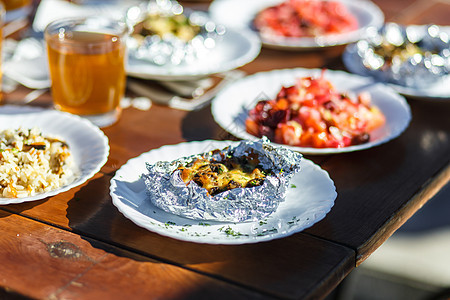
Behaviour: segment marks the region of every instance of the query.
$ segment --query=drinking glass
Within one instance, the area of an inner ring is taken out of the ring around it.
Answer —
[[[51,90],[54,105],[57,110],[64,111],[82,116],[90,120],[99,127],[104,127],[113,124],[120,117],[120,102],[124,94],[126,83],[125,63],[126,53],[125,39],[129,29],[125,23],[104,17],[93,16],[82,18],[72,18],[57,20],[49,24],[46,28],[44,34],[47,46],[50,75],[52,83]]]

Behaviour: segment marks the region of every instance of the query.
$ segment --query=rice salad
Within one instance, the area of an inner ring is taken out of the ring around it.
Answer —
[[[50,191],[66,185],[72,181],[74,177],[74,165],[73,158],[66,143],[56,137],[43,136],[40,129],[36,127],[29,129],[8,129],[0,131],[0,197],[7,198],[22,198]]]

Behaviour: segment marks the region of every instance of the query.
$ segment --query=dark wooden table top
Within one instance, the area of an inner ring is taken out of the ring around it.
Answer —
[[[260,243],[243,245],[211,245],[180,241],[153,233],[137,226],[125,217],[113,206],[109,192],[109,184],[117,169],[131,158],[164,145],[196,140],[221,139],[228,135],[214,122],[209,106],[194,112],[181,111],[154,104],[149,111],[126,108],[117,124],[103,129],[109,140],[111,149],[108,161],[98,174],[81,186],[43,200],[0,207],[0,296],[13,298],[80,299],[199,299],[284,298],[291,299],[324,298],[356,267],[363,261],[443,186],[450,180],[450,106],[448,101],[436,102],[417,99],[408,99],[412,112],[412,123],[400,137],[383,145],[367,150],[345,154],[318,156],[306,156],[328,172],[335,183],[338,194],[334,207],[324,219],[307,230],[285,238]],[[330,49],[307,52],[287,52],[263,49],[256,60],[240,69],[250,74],[273,69],[300,67],[313,68],[322,67],[345,70],[341,58],[343,46]],[[384,12],[387,20],[407,24],[431,24],[450,25],[450,2],[441,0],[375,0]],[[21,87],[5,96],[5,103],[19,103],[30,90]],[[29,105],[51,107],[51,95],[46,93]]]

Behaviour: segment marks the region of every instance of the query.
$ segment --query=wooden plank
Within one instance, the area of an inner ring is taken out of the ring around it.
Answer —
[[[153,260],[86,238],[12,214],[0,211],[0,228],[2,228],[2,237],[0,241],[0,287],[8,294],[14,297],[15,293],[27,297],[43,299],[124,299],[128,297],[132,299],[173,299],[182,297],[188,299],[211,299],[212,297],[220,299],[265,299],[269,297],[172,265]]]
[[[121,215],[113,205],[108,194],[110,176],[98,173],[93,179],[81,187],[40,202],[11,205],[1,208],[47,223],[63,227],[85,236],[160,260],[183,266],[242,286],[279,297],[290,298],[302,298],[316,292],[317,285],[323,287],[317,291],[324,295],[337,285],[352,269],[355,263],[355,252],[345,247],[302,234],[297,234],[291,237],[269,242],[240,246],[206,245],[180,241],[155,234],[139,227]]]
[[[429,197],[413,198],[416,194],[420,192],[428,185],[431,179],[442,187],[448,180],[448,176],[438,177],[448,165],[450,158],[450,123],[448,117],[450,112],[450,108],[442,103],[428,103],[420,101],[411,102],[413,119],[407,131],[397,139],[386,144],[369,150],[331,157],[322,165],[330,174],[336,185],[338,194],[336,204],[328,215],[326,219],[307,231],[312,234],[330,240],[336,241],[357,250],[357,257],[362,259],[367,257],[375,249],[364,245],[375,245],[383,241],[393,233],[401,223],[394,222],[395,226],[388,226],[394,219],[403,220],[420,208]]]

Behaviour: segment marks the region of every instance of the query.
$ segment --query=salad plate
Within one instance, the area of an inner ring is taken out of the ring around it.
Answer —
[[[297,69],[284,69],[258,73],[246,77],[237,81],[220,91],[213,101],[211,109],[215,121],[224,129],[235,136],[242,139],[255,140],[260,138],[247,132],[245,122],[249,112],[259,100],[273,99],[283,86],[292,86],[298,78],[309,76],[319,77],[323,70],[313,69],[295,68]],[[331,154],[348,152],[366,149],[385,143],[399,136],[408,126],[411,119],[411,113],[410,108],[405,99],[390,88],[382,84],[374,83],[371,79],[339,71],[326,70],[325,76],[340,92],[358,94],[362,92],[368,92],[371,96],[373,105],[377,106],[385,116],[386,120],[384,125],[370,132],[371,139],[366,143],[339,148],[320,148],[289,146],[285,145],[287,147],[305,154]]]
[[[56,136],[66,142],[74,159],[75,167],[75,175],[72,181],[68,184],[57,189],[27,197],[17,198],[0,198],[0,204],[7,204],[27,202],[43,199],[69,190],[82,184],[96,174],[107,161],[109,153],[109,146],[108,139],[100,129],[87,120],[77,116],[59,111],[21,106],[5,105],[0,108],[0,130],[24,128],[25,129],[36,127],[40,129],[44,135]]]
[[[260,35],[263,45],[267,47],[288,50],[304,50],[334,46],[343,45],[354,42],[362,38],[365,32],[369,28],[380,28],[384,22],[384,15],[380,8],[370,1],[364,0],[359,1],[349,0],[338,0],[346,6],[351,14],[357,19],[358,25],[357,29],[351,31],[346,33],[325,35],[314,37],[289,37]],[[257,13],[264,9],[281,3],[286,0],[248,0],[244,1],[234,0],[216,0],[211,3],[209,11],[212,18],[216,22],[231,28],[239,28],[254,29],[253,21]]]
[[[262,220],[238,223],[195,220],[182,217],[166,212],[154,206],[148,198],[146,186],[141,175],[147,171],[145,164],[160,161],[170,161],[183,156],[187,156],[215,149],[220,149],[238,142],[205,140],[197,142],[188,142],[175,145],[169,145],[144,153],[137,157],[130,160],[119,169],[111,180],[110,191],[113,203],[123,215],[139,226],[161,235],[185,241],[213,244],[238,244],[255,243],[285,237],[301,231],[322,220],[331,209],[337,196],[334,184],[327,172],[309,160],[303,158],[300,164],[302,169],[292,179],[285,199],[274,213]]]

